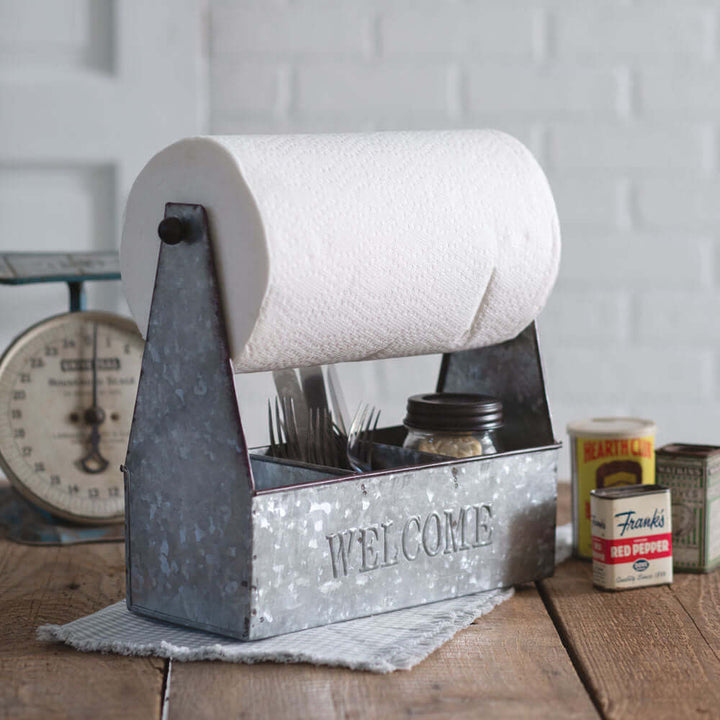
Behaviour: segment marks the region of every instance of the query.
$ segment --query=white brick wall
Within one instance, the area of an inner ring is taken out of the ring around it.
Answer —
[[[715,0],[514,0],[506,2],[491,0],[211,0],[211,125],[214,132],[274,132],[492,126],[507,130],[529,145],[546,169],[555,192],[564,234],[564,253],[558,286],[540,322],[557,436],[563,437],[568,419],[595,413],[633,413],[657,419],[661,439],[720,443],[720,273],[717,247],[720,240],[720,4]],[[377,377],[362,370],[365,394],[394,386],[387,363]],[[435,366],[419,364],[418,386],[429,386]]]

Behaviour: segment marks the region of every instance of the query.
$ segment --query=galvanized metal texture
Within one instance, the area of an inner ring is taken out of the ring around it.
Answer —
[[[340,477],[353,475],[351,470],[342,470],[285,459],[280,459],[264,454],[270,448],[256,448],[250,457],[254,484],[257,493],[310,484],[326,481],[335,481]]]
[[[236,403],[223,320],[204,208],[196,205],[167,204],[165,216],[181,219],[187,234],[181,243],[162,244],[125,470],[126,490],[127,603],[130,610],[210,630],[247,635],[250,599],[248,587],[253,550],[250,511],[252,484],[249,460]]]
[[[514,452],[461,461],[402,449],[402,428],[377,430],[376,472],[360,474],[255,454],[248,456],[238,414],[206,218],[200,206],[168,204],[165,216],[183,221],[165,226],[166,241],[160,254],[145,355],[126,466],[128,607],[143,614],[244,639],[253,639],[546,577],[553,569],[558,444],[554,444],[533,327],[505,347],[446,357],[440,384],[448,389],[486,392],[510,399]],[[518,377],[519,389],[511,389],[511,377]],[[521,417],[527,402],[529,417]]]
[[[544,381],[536,327],[534,321],[522,333],[512,340],[493,346],[452,353],[444,355],[437,387],[437,392],[473,392],[493,395],[503,400],[504,426],[502,436],[504,449],[512,450],[527,447],[540,447],[555,443]]]
[[[256,639],[315,626],[539,579],[553,573],[555,528],[557,448],[527,453],[508,454],[381,474],[350,477],[338,482],[257,495],[253,500],[254,551],[250,637]]]

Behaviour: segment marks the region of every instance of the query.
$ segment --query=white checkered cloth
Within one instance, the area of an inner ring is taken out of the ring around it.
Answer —
[[[112,652],[127,655],[152,655],[180,661],[216,660],[247,663],[267,661],[290,663],[304,662],[386,673],[399,669],[410,669],[462,629],[512,596],[513,588],[486,592],[378,615],[320,627],[258,641],[244,642],[143,617],[128,611],[124,602],[119,602],[91,615],[63,625],[43,625],[36,631],[40,641],[61,641],[81,651]],[[563,562],[570,554],[570,524],[557,529],[556,562]]]

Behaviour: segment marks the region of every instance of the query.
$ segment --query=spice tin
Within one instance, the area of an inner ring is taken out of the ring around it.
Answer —
[[[632,485],[651,484],[655,482],[655,464],[654,441],[657,426],[651,421],[637,418],[612,417],[588,419],[572,422],[566,427],[571,439],[573,522],[573,546],[576,556],[588,559],[592,558],[590,491],[597,488],[611,488]]]
[[[673,579],[671,516],[671,497],[669,489],[655,485],[639,487],[621,487],[591,490],[592,545],[593,553],[593,581],[596,586],[610,590],[619,590],[671,583]]]
[[[707,572],[720,565],[720,447],[703,445],[677,444],[667,444],[656,452],[657,480],[672,491],[673,538],[674,550],[674,567],[679,570],[697,572]]]

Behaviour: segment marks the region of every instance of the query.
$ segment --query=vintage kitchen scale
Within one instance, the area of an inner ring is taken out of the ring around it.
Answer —
[[[70,311],[39,321],[15,339],[0,359],[0,467],[19,495],[4,492],[0,515],[11,539],[32,544],[60,544],[116,540],[123,538],[124,497],[122,478],[118,468],[124,458],[140,368],[143,342],[133,320],[110,313],[86,310],[84,282],[119,280],[118,256],[114,251],[89,253],[6,253],[0,257],[0,283],[17,286],[35,283],[62,282],[69,286]]]
[[[502,398],[505,407],[504,451],[498,455],[423,463],[417,453],[402,448],[403,428],[393,427],[377,430],[376,469],[363,475],[271,457],[266,449],[247,449],[234,389],[225,317],[213,255],[213,241],[203,205],[168,202],[156,239],[153,228],[147,227],[147,242],[160,242],[142,369],[125,465],[127,578],[127,603],[132,612],[245,640],[259,639],[307,628],[543,578],[553,573],[558,446],[553,434],[534,322],[514,339],[498,345],[444,355],[437,390],[486,393]]]

